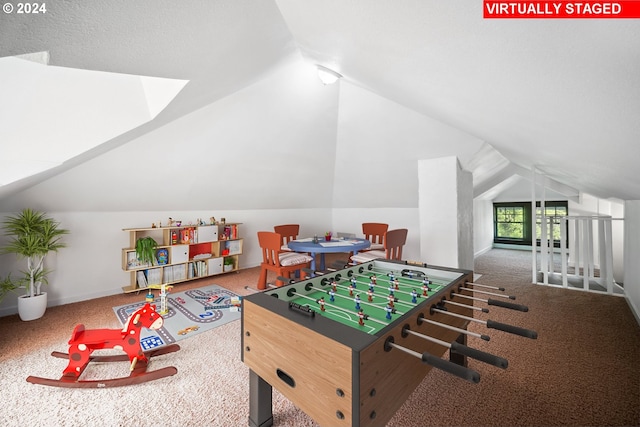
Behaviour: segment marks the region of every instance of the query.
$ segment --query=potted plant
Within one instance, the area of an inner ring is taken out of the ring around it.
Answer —
[[[56,252],[67,245],[61,241],[62,236],[70,232],[61,228],[59,223],[46,215],[45,213],[26,208],[18,214],[7,217],[4,221],[3,226],[5,233],[9,238],[8,244],[2,249],[2,253],[15,253],[18,257],[27,259],[27,269],[22,271],[23,276],[16,280],[11,279],[10,275],[3,280],[3,289],[25,287],[26,294],[18,298],[18,312],[22,320],[34,320],[43,316],[47,306],[47,293],[40,290],[43,283],[48,284],[47,276],[49,272],[45,267],[44,263],[46,255],[50,252]]]
[[[224,263],[224,271],[227,272],[233,270],[234,266],[234,259],[231,257],[225,257],[224,260],[223,265]]]
[[[146,264],[150,266],[157,265],[156,252],[157,247],[157,243],[152,237],[146,236],[148,237],[142,237],[137,239],[136,244],[136,255],[142,266]]]

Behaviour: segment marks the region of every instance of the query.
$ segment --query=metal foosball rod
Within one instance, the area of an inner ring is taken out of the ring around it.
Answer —
[[[303,294],[298,293],[290,289],[287,294],[290,296],[294,295],[315,301],[315,299]],[[277,279],[281,281],[287,283],[292,284],[299,283],[292,279],[288,279],[284,277],[278,276]],[[328,291],[309,285],[307,285],[306,289],[307,291],[312,289],[316,291],[327,293]],[[341,311],[346,312],[350,314],[359,314],[355,312],[350,310],[344,309],[335,305],[330,306]],[[370,306],[374,308],[384,310],[384,307],[377,306],[363,301],[361,301],[360,304]],[[378,320],[367,316],[369,320],[371,320],[381,324],[386,325],[387,323]],[[352,300],[352,298],[344,296],[345,295],[335,294],[335,296],[345,299]],[[400,312],[394,309],[393,314],[404,315],[404,312]]]
[[[412,307],[417,304],[407,302],[399,301],[396,297],[395,303],[408,307]],[[370,306],[384,310],[384,307],[377,306],[363,301],[361,304]],[[350,289],[348,287],[340,284],[336,284],[336,287],[340,289],[346,290]],[[313,289],[317,291],[328,292],[323,289],[312,287],[308,289]],[[350,297],[346,297],[342,295],[337,294],[335,295],[342,298],[351,299]],[[396,311],[396,313],[400,315],[404,315],[404,312]],[[375,297],[386,298],[379,295],[375,295]],[[393,292],[402,292],[397,290],[396,290]],[[408,295],[411,293],[404,292]],[[346,280],[345,278],[340,280]],[[357,290],[357,288],[353,290]]]
[[[480,334],[473,332],[460,328],[428,319],[425,319],[422,313],[418,315],[417,321],[420,323],[427,323],[457,332],[466,335],[474,337],[479,338],[485,341],[490,341],[490,337],[488,335]]]
[[[467,290],[476,293],[495,296],[503,298],[506,298],[514,300],[517,298],[514,296],[510,296],[502,294],[500,294],[492,292],[488,292],[466,287],[461,286],[460,285],[459,290]],[[467,284],[472,284],[469,282],[467,282]]]
[[[528,307],[524,305],[512,303],[504,301],[492,299],[484,299],[470,296],[458,293],[452,291],[450,294],[451,298],[456,297],[460,297],[477,301],[483,302],[489,305],[497,306],[505,308],[524,312],[528,312]]]
[[[336,305],[325,303],[326,304],[327,304],[332,308],[340,311],[346,313],[358,316],[358,313],[354,311],[342,308]],[[367,316],[366,315],[365,320],[369,320],[383,325],[387,325],[387,323],[379,320],[372,317]],[[303,298],[315,301],[315,299],[305,295],[299,293],[293,292],[292,294]]]
[[[469,309],[474,310],[480,311],[484,313],[488,313],[490,311],[486,308],[478,307],[471,305],[459,303],[444,299],[442,299],[443,304],[444,303],[453,305]]]
[[[411,296],[411,292],[404,291],[399,289],[394,289],[394,293],[398,293],[403,294],[409,296]],[[354,276],[357,277],[369,278],[368,276],[355,274]],[[376,284],[376,288],[377,287],[384,289],[382,285],[383,284]],[[366,286],[368,286],[368,284],[360,282],[362,284]],[[342,279],[345,280],[347,279]]]
[[[362,305],[369,306],[376,309],[385,310],[385,308],[365,301],[361,301],[360,304]],[[340,298],[349,300],[353,300],[353,298],[338,294],[333,295]],[[327,291],[319,288],[313,287],[309,288],[311,289],[322,292],[329,292]],[[401,312],[394,309],[394,314],[403,315],[406,313],[402,312]],[[376,297],[383,298],[385,297],[377,296]],[[339,286],[343,289],[345,287]],[[394,302],[398,303],[398,300]]]
[[[405,325],[402,330],[402,336],[404,337],[409,334],[413,335],[431,342],[433,342],[449,349],[454,352],[483,362],[503,369],[506,369],[508,365],[508,361],[501,357],[476,349],[475,349],[454,341],[450,343],[430,336],[413,331],[410,329],[409,325]]]
[[[446,311],[444,307],[435,305],[431,307],[431,313],[439,313],[483,324],[488,328],[499,330],[521,336],[533,339],[537,339],[537,332],[519,327],[489,320],[486,321]]]
[[[476,371],[443,359],[442,359],[427,352],[420,353],[405,347],[395,344],[393,336],[387,338],[385,345],[385,351],[389,351],[393,348],[395,348],[422,360],[422,362],[436,368],[457,376],[470,382],[477,383],[480,381],[480,374]]]
[[[472,285],[489,289],[492,289],[501,291],[505,291],[506,289],[503,287],[499,287],[488,285],[471,282],[466,282],[466,284]]]

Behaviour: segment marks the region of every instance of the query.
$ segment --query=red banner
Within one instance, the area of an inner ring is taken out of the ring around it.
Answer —
[[[540,1],[536,2],[520,1],[483,0],[483,17],[491,19],[551,19],[555,18],[566,19],[635,19],[640,18],[640,0],[627,0],[607,2],[603,1],[584,1],[580,2],[566,1]]]

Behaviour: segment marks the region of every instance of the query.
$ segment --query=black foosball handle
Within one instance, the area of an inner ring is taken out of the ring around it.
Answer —
[[[422,355],[422,361],[427,364],[473,383],[478,383],[480,380],[480,373],[465,367],[437,357],[425,351]]]
[[[488,299],[487,301],[488,305],[492,305],[501,307],[515,310],[524,312],[528,312],[528,307],[520,304],[517,304],[499,300],[492,299]]]
[[[451,343],[451,351],[458,353],[500,368],[506,369],[508,365],[508,361],[501,357],[476,349],[466,346],[455,341]]]
[[[489,328],[500,330],[511,333],[517,335],[533,339],[537,339],[537,332],[535,331],[526,329],[511,325],[501,323],[490,320],[486,320],[486,326]]]

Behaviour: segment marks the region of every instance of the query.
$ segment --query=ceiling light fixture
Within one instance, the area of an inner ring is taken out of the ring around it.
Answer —
[[[321,65],[317,65],[318,75],[319,78],[324,85],[328,85],[334,83],[339,79],[343,77],[342,75],[332,70]]]

